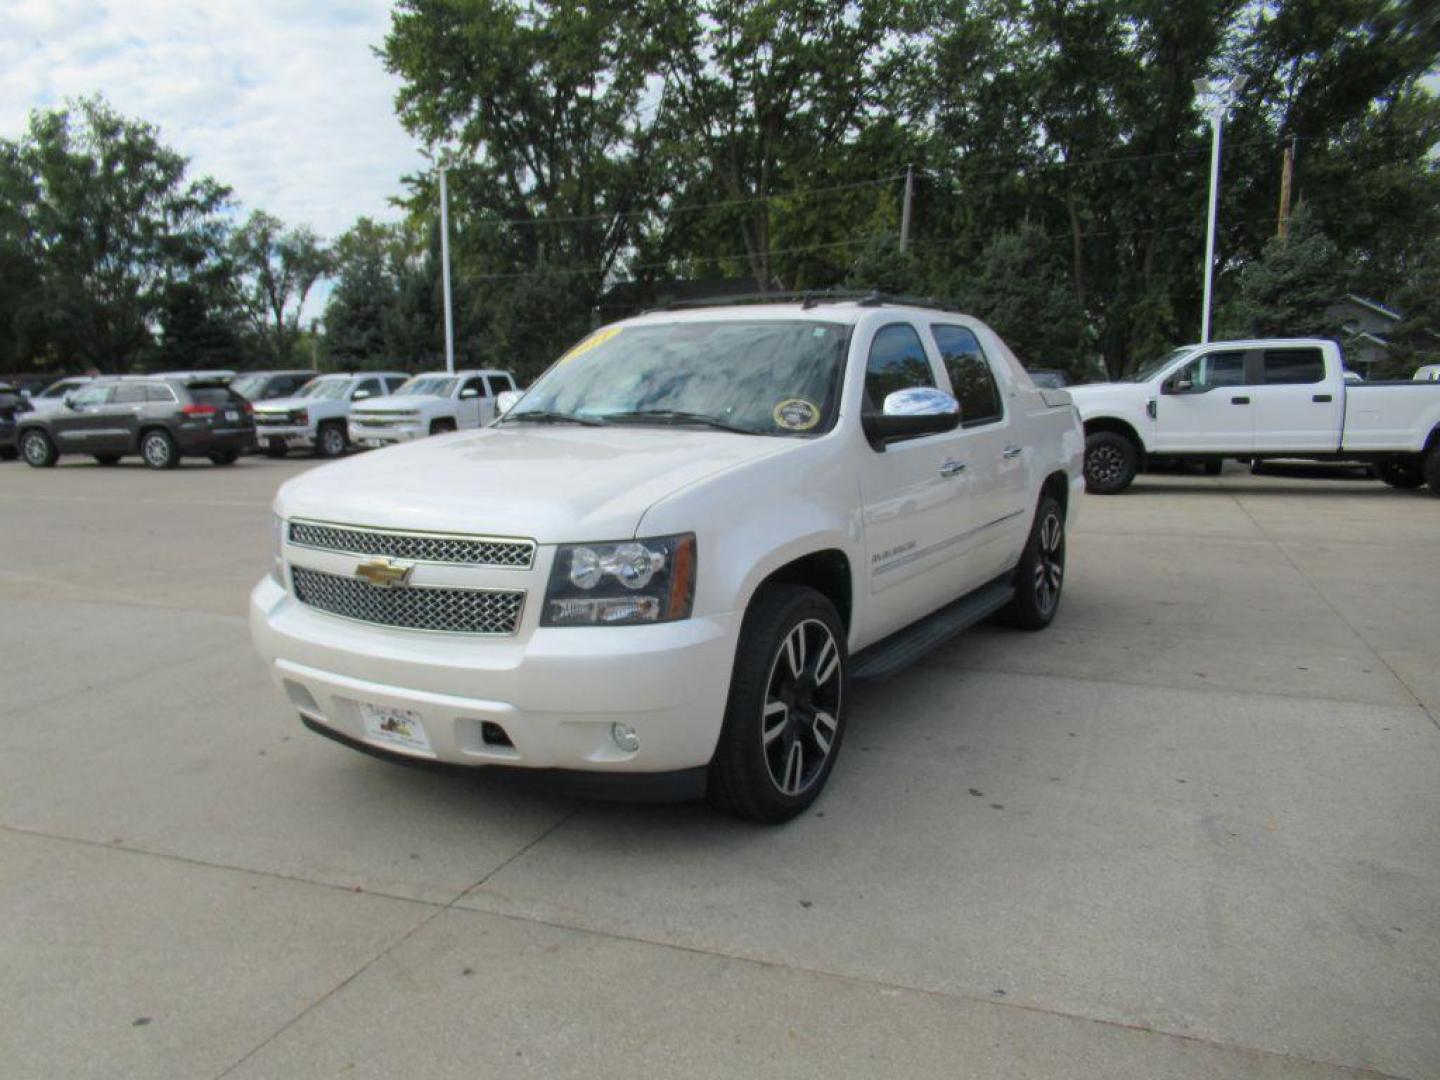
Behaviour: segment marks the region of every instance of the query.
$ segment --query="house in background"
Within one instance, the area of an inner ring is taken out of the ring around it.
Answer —
[[[1347,366],[1369,379],[1373,374],[1382,375],[1392,361],[1405,361],[1410,369],[1422,363],[1440,358],[1440,335],[1431,329],[1408,326],[1402,313],[1377,302],[1351,293],[1327,309],[1327,316],[1342,327],[1341,341]],[[1406,370],[1401,375],[1408,376],[1411,370]]]

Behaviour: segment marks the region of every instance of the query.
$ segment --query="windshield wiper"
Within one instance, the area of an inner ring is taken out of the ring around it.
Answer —
[[[502,417],[502,423],[516,422],[553,423],[571,423],[586,426],[603,426],[605,422],[603,419],[562,412],[543,410],[529,410],[522,413],[513,413]]]
[[[676,425],[700,425],[729,432],[748,435],[759,435],[757,431],[729,423],[713,416],[680,410],[654,409],[656,410],[638,410],[604,414],[604,419],[609,422],[654,423]]]

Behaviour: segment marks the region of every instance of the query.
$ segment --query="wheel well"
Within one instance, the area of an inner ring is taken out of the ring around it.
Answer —
[[[1125,421],[1110,417],[1102,417],[1084,421],[1084,433],[1087,437],[1098,432],[1112,432],[1127,438],[1133,445],[1137,453],[1143,457],[1145,451],[1143,443],[1134,428]]]
[[[1440,444],[1440,425],[1437,425],[1430,433],[1425,444],[1425,452],[1428,452]]]
[[[779,583],[801,585],[815,589],[834,604],[845,627],[849,630],[852,604],[852,584],[849,560],[843,552],[836,548],[812,553],[786,564],[769,575],[761,584]]]
[[[1043,483],[1041,491],[1042,497],[1047,495],[1055,499],[1059,504],[1063,513],[1068,513],[1068,499],[1070,488],[1068,477],[1063,471],[1057,471],[1050,474]]]
[[[166,427],[162,424],[151,423],[141,428],[137,431],[136,438],[136,447],[140,444],[149,433],[158,431],[163,433],[174,442],[174,437]]]

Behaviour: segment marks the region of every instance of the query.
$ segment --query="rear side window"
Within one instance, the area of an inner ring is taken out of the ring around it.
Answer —
[[[484,379],[480,377],[475,377],[466,381],[460,391],[462,395],[469,391],[474,391],[479,397],[483,398],[488,396],[487,390]]]
[[[408,376],[391,376],[384,379],[388,393],[396,390],[407,381]]]
[[[1325,377],[1325,366],[1320,348],[1306,348],[1273,349],[1265,350],[1263,356],[1263,383],[1267,385],[1278,384],[1312,384],[1322,382]]]
[[[918,334],[909,324],[898,323],[883,327],[875,334],[867,363],[865,382],[866,410],[880,411],[888,395],[897,391],[917,387],[936,387],[933,371]]]
[[[932,327],[932,335],[940,352],[955,395],[960,403],[962,425],[968,427],[994,422],[1002,418],[1003,408],[999,391],[993,372],[975,335],[968,328],[942,325]]]
[[[146,384],[145,389],[147,402],[154,403],[176,403],[177,399],[175,393],[169,386],[162,384]]]
[[[113,402],[119,404],[128,404],[143,403],[147,401],[146,386],[143,384],[123,383],[116,387]]]

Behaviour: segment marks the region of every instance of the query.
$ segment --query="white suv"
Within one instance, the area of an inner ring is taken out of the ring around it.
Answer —
[[[350,440],[360,446],[378,447],[441,433],[484,426],[496,417],[495,399],[500,393],[516,389],[513,378],[508,372],[488,370],[451,372],[436,372],[417,375],[387,397],[369,401],[351,411],[349,429]]]
[[[654,786],[671,797],[707,791],[722,808],[762,821],[785,821],[811,804],[830,773],[846,727],[850,678],[888,674],[993,612],[1028,630],[1048,626],[1061,599],[1067,531],[1080,499],[1083,435],[1067,392],[1036,389],[1004,343],[985,324],[957,312],[870,300],[656,312],[598,330],[559,360],[496,425],[323,467],[291,480],[276,494],[273,569],[253,590],[250,613],[254,641],[287,700],[311,729],[368,753],[433,763],[521,768]]]
[[[407,381],[408,376],[397,372],[367,372],[323,375],[311,380],[293,397],[257,402],[254,406],[257,440],[269,457],[284,457],[291,448],[312,448],[319,457],[334,458],[343,455],[347,447],[347,420],[354,403],[384,396]]]

